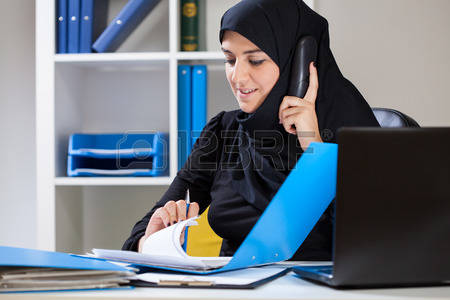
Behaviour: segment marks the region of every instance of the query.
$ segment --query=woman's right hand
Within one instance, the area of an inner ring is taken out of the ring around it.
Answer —
[[[191,202],[189,206],[189,211],[186,217],[186,200],[180,200],[176,202],[174,201],[168,201],[164,206],[157,209],[153,214],[147,226],[145,234],[139,241],[138,252],[142,252],[143,243],[150,235],[158,231],[176,223],[193,217],[197,216],[199,212],[199,205],[195,202]],[[184,237],[183,233],[181,237]]]

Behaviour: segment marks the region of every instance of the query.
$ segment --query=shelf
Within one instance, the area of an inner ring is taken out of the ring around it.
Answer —
[[[167,52],[148,52],[144,53],[101,53],[79,54],[54,54],[54,60],[56,63],[83,65],[84,62],[87,65],[98,65],[116,63],[131,63],[154,62],[162,62],[167,63],[170,58],[170,54]]]
[[[148,52],[140,53],[99,53],[77,54],[54,54],[54,60],[56,63],[75,64],[85,63],[122,62],[134,62],[157,61],[168,61],[172,54],[168,52]],[[217,60],[222,61],[224,60],[224,56],[222,52],[198,51],[200,52],[177,52],[175,56],[179,60]]]
[[[224,56],[222,52],[216,52],[201,51],[197,52],[177,52],[174,54],[167,52],[126,53],[100,53],[78,54],[54,54],[54,61],[57,65],[64,66],[87,67],[92,67],[96,68],[100,67],[123,66],[130,66],[143,67],[148,66],[165,67],[169,62],[171,58],[181,61],[200,62],[205,62],[214,64],[218,63],[222,64],[224,60]]]
[[[169,177],[56,177],[54,181],[56,186],[146,186],[150,185],[155,186],[163,186],[170,185],[173,180]]]
[[[198,52],[177,52],[176,56],[178,60],[208,60],[219,61],[221,62],[225,60],[224,54],[221,52],[212,52],[200,51]]]

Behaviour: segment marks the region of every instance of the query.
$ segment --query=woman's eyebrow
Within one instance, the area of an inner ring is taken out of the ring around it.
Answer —
[[[243,54],[249,54],[253,53],[262,52],[262,50],[258,49],[254,49],[252,50],[248,50],[243,52]],[[233,54],[233,52],[229,50],[222,47],[221,50],[225,53]]]

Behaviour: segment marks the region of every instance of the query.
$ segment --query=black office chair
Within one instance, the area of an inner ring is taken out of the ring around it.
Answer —
[[[371,108],[374,114],[381,127],[420,127],[418,123],[413,119],[407,115],[396,110],[387,108]]]

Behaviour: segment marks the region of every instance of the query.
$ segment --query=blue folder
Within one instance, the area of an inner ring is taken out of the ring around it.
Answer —
[[[94,14],[93,16],[94,8],[94,0],[81,0],[80,24],[79,53],[89,53],[93,51],[91,51],[92,37],[93,24]]]
[[[291,258],[306,238],[335,196],[336,192],[337,164],[337,144],[325,143],[311,143],[309,147],[301,157],[266,209],[227,265],[221,268],[209,271],[197,271],[140,264],[135,264],[136,267],[169,270],[192,274],[210,274],[233,270],[282,261]]]
[[[99,53],[106,52],[112,52],[116,50],[134,30],[161,0],[129,0],[127,3],[119,13],[112,21],[105,30],[95,42],[93,45],[93,49]]]
[[[207,114],[207,69],[205,65],[195,65],[192,69],[192,141],[192,145],[194,144],[196,139],[199,137],[201,132],[206,124]]]
[[[180,170],[186,161],[191,149],[191,80],[191,66],[187,65],[179,65],[178,68],[178,154],[178,167]]]
[[[67,53],[67,0],[58,0],[57,5],[57,53]]]
[[[79,23],[80,11],[80,0],[68,0],[68,32],[67,37],[68,35],[68,53],[79,53],[79,27],[80,21]]]
[[[56,252],[13,247],[0,246],[0,267],[31,267],[54,268],[69,269],[92,270],[124,271],[128,269],[105,261],[74,256],[66,253]]]

